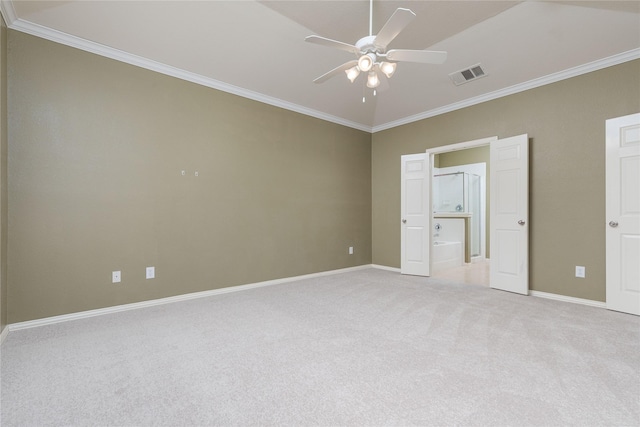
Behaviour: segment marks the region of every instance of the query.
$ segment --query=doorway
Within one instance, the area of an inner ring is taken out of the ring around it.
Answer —
[[[489,175],[491,182],[489,200],[490,211],[488,239],[491,243],[489,257],[493,261],[489,271],[490,278],[489,283],[492,288],[524,294],[528,293],[528,136],[525,134],[499,140],[495,137],[488,138],[430,149],[424,154],[402,156],[401,215],[401,273],[408,274],[431,276],[434,259],[434,248],[442,243],[434,235],[433,189],[432,184],[436,155],[489,145],[491,171]],[[459,249],[454,245],[446,245],[448,251],[455,251]],[[467,224],[463,233],[467,233],[470,228]],[[418,199],[411,196],[416,193],[420,193]],[[461,216],[465,216],[463,212],[457,212]]]
[[[432,229],[434,241],[432,260],[432,276],[444,279],[450,279],[469,284],[489,286],[489,241],[487,237],[488,224],[487,197],[487,170],[489,169],[490,157],[489,145],[438,154],[435,155],[432,182],[432,204],[433,220]]]
[[[436,241],[461,241],[462,256],[447,265],[435,260],[442,259],[441,254],[447,245],[434,245],[432,277],[474,285],[489,286],[490,267],[488,255],[491,241],[486,237],[489,229],[489,217],[487,207],[488,172],[490,171],[490,155],[489,144],[479,146],[433,154],[434,162],[432,188],[433,233]],[[452,229],[469,230],[462,236],[451,236]],[[447,268],[439,268],[438,264],[442,265]]]

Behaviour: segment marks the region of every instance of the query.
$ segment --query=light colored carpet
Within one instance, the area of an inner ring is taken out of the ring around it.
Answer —
[[[640,424],[640,318],[602,309],[506,293],[486,288],[369,269],[358,271],[13,332],[2,345],[1,416],[2,426],[85,425],[90,426],[189,425],[506,425],[569,425],[636,426]]]

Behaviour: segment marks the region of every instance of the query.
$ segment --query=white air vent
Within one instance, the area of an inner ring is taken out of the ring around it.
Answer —
[[[455,85],[460,85],[479,78],[483,77],[487,75],[485,71],[482,68],[480,64],[476,64],[466,69],[462,70],[449,74],[449,76]]]

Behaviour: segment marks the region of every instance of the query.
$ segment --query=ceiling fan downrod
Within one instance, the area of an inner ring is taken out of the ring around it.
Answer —
[[[349,80],[353,83],[361,73],[366,73],[366,87],[370,88],[375,90],[384,80],[379,73],[385,74],[386,78],[391,78],[395,71],[397,63],[402,61],[435,64],[441,64],[446,60],[447,52],[419,50],[397,49],[387,50],[387,47],[395,38],[416,16],[410,9],[398,8],[381,28],[377,35],[373,35],[373,0],[369,0],[369,35],[361,38],[354,45],[314,35],[306,36],[305,41],[349,52],[355,54],[356,58],[341,65],[313,80],[314,83],[322,83],[335,76],[344,72]]]
[[[373,34],[372,33],[372,22],[373,4],[373,0],[370,0],[370,5],[369,9],[370,13],[369,26],[369,34],[370,38]]]

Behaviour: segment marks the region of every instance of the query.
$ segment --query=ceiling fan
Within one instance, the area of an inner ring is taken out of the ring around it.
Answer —
[[[375,90],[381,83],[379,72],[390,78],[395,73],[397,62],[412,62],[434,64],[441,64],[447,59],[447,52],[443,51],[412,50],[404,49],[393,49],[386,51],[387,45],[417,16],[410,9],[398,8],[380,30],[377,35],[372,35],[372,24],[373,0],[370,1],[369,35],[360,39],[353,45],[315,35],[307,36],[304,41],[354,53],[357,59],[349,61],[341,65],[313,80],[314,83],[322,83],[340,73],[344,71],[350,81],[354,82],[361,72],[367,73],[367,79],[366,86]]]

